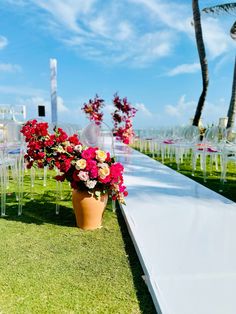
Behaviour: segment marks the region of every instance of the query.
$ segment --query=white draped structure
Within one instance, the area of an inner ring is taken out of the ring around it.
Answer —
[[[57,60],[55,59],[50,59],[50,64],[51,82],[51,120],[53,124],[57,124],[58,119],[57,112]]]

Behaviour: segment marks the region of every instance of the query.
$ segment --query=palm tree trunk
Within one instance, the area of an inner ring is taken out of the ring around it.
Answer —
[[[205,49],[202,32],[201,23],[201,19],[199,7],[198,0],[192,0],[192,4],[193,14],[194,24],[195,34],[198,52],[200,61],[202,76],[202,80],[203,88],[197,106],[195,114],[193,121],[193,125],[198,126],[199,122],[201,116],[205,101],[208,87],[209,83],[208,72],[208,66],[206,56]]]
[[[227,115],[228,119],[227,126],[227,128],[229,128],[233,127],[235,122],[236,108],[236,58],[235,56],[234,72],[232,88],[232,91],[230,103]]]

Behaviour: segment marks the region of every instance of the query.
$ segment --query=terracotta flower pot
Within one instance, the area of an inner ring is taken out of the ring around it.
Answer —
[[[86,191],[73,190],[72,195],[72,202],[76,218],[76,223],[78,227],[87,230],[93,230],[101,227],[102,222],[102,218],[107,202],[108,198],[108,194],[102,195],[98,198],[91,194]]]

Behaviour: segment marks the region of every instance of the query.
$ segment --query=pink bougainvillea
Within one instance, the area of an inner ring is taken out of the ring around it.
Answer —
[[[113,103],[115,107],[115,109],[112,115],[114,127],[114,136],[119,140],[126,144],[130,144],[135,134],[133,128],[132,119],[135,115],[137,111],[136,107],[135,109],[128,101],[126,97],[122,99],[116,94],[114,95]]]
[[[90,99],[88,103],[85,103],[82,109],[91,121],[93,121],[98,125],[100,125],[103,120],[103,114],[101,111],[101,109],[104,105],[104,100],[98,97],[100,96],[97,95],[93,98],[95,99]]]

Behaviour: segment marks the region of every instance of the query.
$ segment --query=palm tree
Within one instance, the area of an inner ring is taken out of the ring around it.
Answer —
[[[228,109],[227,116],[228,117],[227,128],[230,128],[234,126],[236,113],[236,55],[235,58],[234,69],[233,80],[231,96],[230,104]]]
[[[202,76],[202,80],[203,88],[197,106],[195,114],[193,121],[193,125],[198,126],[199,122],[201,116],[205,101],[208,87],[209,83],[208,70],[208,66],[206,56],[204,43],[202,33],[201,21],[201,17],[199,7],[198,0],[192,0],[193,18],[197,47],[200,61]]]
[[[236,58],[235,56],[234,69],[233,80],[231,97],[230,104],[228,109],[227,118],[228,116],[227,128],[231,128],[234,126],[236,114]],[[210,7],[205,8],[204,7],[203,12],[213,14],[228,13],[235,12],[236,10],[236,3],[226,3],[224,4],[218,5]],[[236,20],[231,28],[230,33],[230,34],[233,40],[236,40]]]

